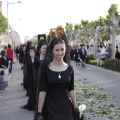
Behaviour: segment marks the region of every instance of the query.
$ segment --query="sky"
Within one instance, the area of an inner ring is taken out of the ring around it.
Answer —
[[[107,12],[111,5],[112,4],[118,4],[118,9],[120,12],[120,0],[8,0],[8,13],[9,23],[12,27],[14,29],[20,34],[22,41],[25,35],[31,36],[31,37],[38,34],[48,34],[51,28],[58,27],[56,26],[61,25],[64,27],[67,22],[70,23],[70,22],[74,24],[79,23],[82,19],[92,21],[90,20],[95,20],[102,16],[104,17],[109,13]],[[1,0],[3,3],[2,9],[3,15],[7,17],[7,0]],[[17,3],[19,1],[21,1],[21,3]],[[9,4],[11,3],[15,3],[16,4]]]

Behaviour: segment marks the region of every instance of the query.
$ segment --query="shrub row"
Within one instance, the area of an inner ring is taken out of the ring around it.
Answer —
[[[101,67],[112,70],[120,72],[120,59],[108,59],[110,60],[102,61],[101,59]],[[94,55],[90,55],[92,56],[88,56],[86,62],[87,64],[96,65],[97,65],[97,61],[94,59]]]
[[[89,64],[93,65],[97,65],[97,60],[89,60],[88,63]],[[100,62],[101,66],[104,64],[104,61],[101,60]]]
[[[108,59],[110,60],[106,60],[101,66],[107,69],[108,69],[120,72],[120,59]]]
[[[95,60],[94,57],[94,55],[89,55],[91,56],[87,56],[86,63],[89,63],[90,60]]]

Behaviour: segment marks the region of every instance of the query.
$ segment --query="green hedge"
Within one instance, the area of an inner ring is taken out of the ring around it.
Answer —
[[[120,73],[120,59],[108,59],[110,60],[106,60],[102,65],[103,68],[104,66],[104,68],[116,71],[119,71]]]
[[[94,65],[97,65],[97,61],[95,60],[90,60],[89,59],[88,64]]]
[[[95,60],[94,57],[94,55],[89,55],[91,56],[87,56],[86,63],[89,63],[90,60]]]
[[[88,63],[89,64],[93,65],[97,65],[97,60],[89,60]],[[101,65],[105,62],[101,60],[100,63],[101,61]]]
[[[116,71],[120,72],[120,59],[108,59],[110,60],[102,61],[101,59],[101,67],[115,71]],[[94,59],[94,55],[90,55],[92,56],[88,56],[86,62],[87,64],[96,65],[97,65],[97,61]]]

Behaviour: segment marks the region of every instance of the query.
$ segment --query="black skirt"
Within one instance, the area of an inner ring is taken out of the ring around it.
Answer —
[[[48,93],[45,103],[44,110],[44,117],[43,115],[44,120],[76,120],[75,118],[75,114],[72,103],[68,95],[65,91],[61,92],[52,92]]]

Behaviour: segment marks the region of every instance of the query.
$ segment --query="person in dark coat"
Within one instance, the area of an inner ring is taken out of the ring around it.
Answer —
[[[78,45],[76,45],[76,47],[74,51],[74,59],[76,63],[77,66],[80,61],[80,49]]]
[[[0,68],[4,68],[4,69],[8,68],[8,60],[6,58],[6,52],[7,51],[3,50],[1,52],[0,64]]]
[[[80,51],[80,58],[82,61],[81,60],[82,64],[82,68],[85,68],[85,64],[87,56],[87,53],[85,49],[84,45],[83,45]]]
[[[41,72],[42,68],[41,70],[43,63],[46,53],[47,49],[47,45],[44,43],[42,44],[41,45],[39,49],[39,55],[36,56],[38,65],[37,72],[37,90],[36,94],[37,92],[36,97],[36,105],[35,114],[34,118],[36,116],[38,107],[38,101],[39,93],[40,87],[39,89],[40,84],[40,80]]]
[[[27,72],[26,70],[27,74],[26,72],[27,76],[27,79],[26,77],[27,81],[27,96],[29,96],[27,104],[21,107],[22,108],[24,108],[30,110],[35,110],[36,102],[36,98],[37,84],[37,74],[36,73],[38,72],[36,72],[38,64],[37,66],[37,60],[35,56],[35,47],[34,46],[30,46],[29,51],[29,55],[26,62],[26,66]]]
[[[107,45],[107,47],[105,51],[105,60],[108,60],[111,56],[112,52],[111,45],[109,42]]]
[[[23,83],[20,84],[23,85],[24,88],[27,89],[27,77],[26,73],[27,71],[26,66],[26,62],[29,56],[29,47],[32,46],[32,42],[30,41],[27,42],[26,51],[24,56],[23,67]],[[27,95],[26,94],[26,96],[27,96]]]
[[[70,56],[71,60],[74,60],[74,50],[75,50],[74,46],[71,46],[70,52]]]
[[[21,69],[23,70],[25,58],[26,52],[26,46],[24,45],[22,45],[19,51],[19,61],[21,64]]]
[[[0,70],[0,89],[5,89],[8,85],[8,81],[5,81],[3,76],[4,76],[5,73],[3,69],[1,72]]]
[[[15,50],[16,58],[19,59],[19,46],[17,46]]]
[[[39,49],[42,43],[43,45],[43,43],[47,44],[46,35],[44,34],[39,34],[38,37],[38,44],[36,52],[36,55],[39,55]]]
[[[116,52],[115,57],[116,59],[120,59],[120,53],[118,49],[118,47],[116,47]]]

